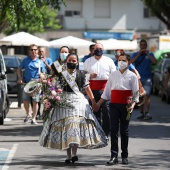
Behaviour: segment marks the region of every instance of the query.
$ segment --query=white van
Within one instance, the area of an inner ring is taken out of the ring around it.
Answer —
[[[5,119],[7,114],[9,110],[9,100],[8,96],[7,83],[6,68],[3,56],[0,48],[0,125],[3,125],[4,123],[4,119]]]

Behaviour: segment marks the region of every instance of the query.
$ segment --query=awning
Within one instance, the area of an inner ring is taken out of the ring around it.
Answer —
[[[137,50],[137,40],[129,41],[131,40],[119,40],[113,39],[110,39],[106,40],[99,40],[96,42],[103,44],[105,50],[113,50],[117,49],[130,50]]]

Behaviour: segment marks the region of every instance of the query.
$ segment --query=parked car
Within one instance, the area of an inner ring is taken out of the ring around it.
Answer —
[[[170,64],[170,54],[168,55],[167,56],[167,57],[162,59],[157,66],[153,71],[153,90],[152,88],[153,94],[159,95],[157,94],[159,94],[162,100],[166,100],[169,104],[170,102],[170,82],[169,85],[168,90],[167,92],[164,88],[165,77],[166,78],[167,69]]]
[[[17,69],[19,66],[20,65],[20,61],[18,57],[16,56],[4,55],[4,57],[6,68],[8,73],[7,74],[7,81],[8,93],[11,94],[17,94],[18,90],[17,79]]]
[[[7,78],[6,73],[6,68],[3,56],[0,48],[0,125],[3,125],[4,123],[4,119],[5,119],[7,114],[9,110],[9,100],[8,96],[7,81],[6,76]]]

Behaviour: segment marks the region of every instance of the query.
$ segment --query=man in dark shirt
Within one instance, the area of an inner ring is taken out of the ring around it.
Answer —
[[[84,56],[83,60],[83,64],[86,60],[86,59],[91,58],[89,57],[93,56],[94,48],[95,44],[93,44],[89,46],[89,49],[90,53],[89,54]]]

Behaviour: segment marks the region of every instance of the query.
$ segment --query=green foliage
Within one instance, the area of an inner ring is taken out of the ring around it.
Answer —
[[[157,16],[167,27],[169,30],[170,28],[170,11],[169,13],[170,5],[170,0],[140,0],[143,1],[146,6],[151,10],[153,14]]]
[[[48,18],[43,15],[48,15],[49,17],[50,14],[44,14],[41,9],[44,8],[47,12],[47,6],[49,6],[57,11],[60,7],[61,3],[65,4],[65,0],[0,0],[0,32],[10,26],[12,31],[14,32],[20,30],[20,28],[23,29],[23,25],[26,26],[31,27],[35,27],[36,30],[43,31],[44,27],[44,20],[46,17],[46,21],[47,19]],[[51,13],[55,11],[49,10],[52,12],[50,12],[52,16],[54,16],[54,12],[53,14]],[[35,21],[29,24],[29,22],[30,20]],[[52,23],[52,21],[50,18],[49,22]],[[32,29],[29,30],[33,30],[33,28]]]
[[[32,34],[36,32],[44,32],[46,30],[54,30],[62,28],[60,27],[62,26],[58,25],[58,20],[56,18],[58,10],[52,9],[47,6],[44,6],[40,8],[39,11],[42,16],[42,24],[36,24],[40,22],[38,18],[30,16],[26,16],[28,17],[23,21],[20,24],[20,28],[17,30],[12,26],[7,27],[3,32],[7,35],[9,35],[15,32],[20,31],[28,32]]]

